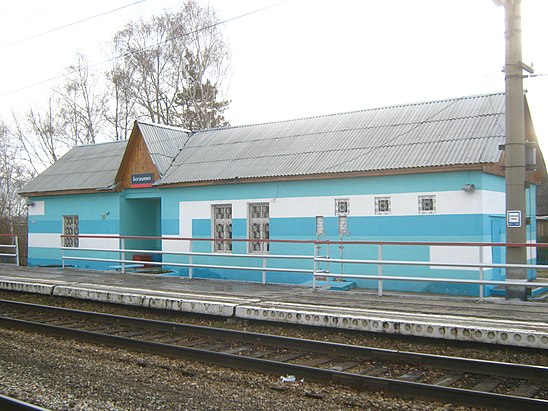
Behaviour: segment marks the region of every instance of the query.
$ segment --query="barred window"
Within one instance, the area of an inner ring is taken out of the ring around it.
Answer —
[[[377,215],[381,215],[390,214],[391,212],[391,198],[389,197],[375,197],[375,214]]]
[[[248,217],[249,239],[254,240],[269,240],[269,203],[259,203],[257,204],[249,204]],[[249,253],[265,253],[270,251],[270,246],[269,242],[261,241],[249,241]]]
[[[213,205],[213,238],[219,240],[227,240],[225,241],[214,241],[214,252],[226,252],[228,253],[232,251],[232,229],[232,205]]]
[[[349,199],[336,199],[335,202],[335,215],[345,215],[349,214],[350,210],[349,209]]]
[[[432,214],[436,212],[436,199],[434,195],[427,195],[425,196],[419,196],[418,199],[418,204],[419,214]]]
[[[62,231],[63,235],[74,236],[79,235],[79,217],[76,215],[69,215],[67,216],[63,216],[63,224]],[[63,237],[63,242],[62,240],[63,247],[71,247],[75,248],[79,247],[79,237]]]

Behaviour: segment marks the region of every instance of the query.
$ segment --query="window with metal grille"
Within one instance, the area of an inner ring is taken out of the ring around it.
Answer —
[[[432,214],[436,212],[436,200],[434,195],[427,195],[425,196],[419,196],[418,199],[418,204],[419,214]]]
[[[269,203],[259,203],[257,204],[249,204],[248,217],[249,239],[254,240],[269,240]],[[264,253],[269,252],[270,248],[269,242],[263,241],[249,241],[249,253]]]
[[[391,198],[389,197],[375,197],[375,214],[378,215],[390,214],[391,212]]]
[[[213,238],[220,241],[215,241],[213,246],[214,252],[223,252],[230,253],[232,250],[232,228],[232,205],[213,205]]]
[[[341,215],[345,215],[349,214],[349,199],[336,199],[335,202],[335,214],[340,216]]]
[[[79,235],[79,217],[76,215],[68,215],[63,217],[63,235],[74,236]],[[62,242],[64,247],[72,247],[76,248],[79,247],[79,237],[64,237]]]

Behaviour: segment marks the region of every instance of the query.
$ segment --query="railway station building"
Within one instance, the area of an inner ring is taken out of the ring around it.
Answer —
[[[504,93],[463,97],[277,122],[194,131],[137,121],[128,140],[76,147],[25,186],[21,193],[28,200],[28,265],[33,266],[61,265],[61,256],[83,255],[86,248],[101,249],[93,253],[96,260],[74,260],[68,264],[85,269],[113,269],[113,263],[99,260],[119,256],[120,236],[147,236],[155,239],[126,238],[124,247],[138,252],[122,254],[126,259],[161,261],[176,275],[189,276],[189,267],[172,265],[178,262],[204,265],[192,269],[192,277],[261,282],[261,271],[222,269],[222,265],[243,266],[263,263],[246,257],[254,255],[329,255],[333,258],[377,259],[378,246],[349,243],[360,240],[395,242],[440,242],[426,246],[393,244],[383,247],[383,260],[504,263],[503,247],[452,247],[444,243],[505,242],[505,182],[503,165],[505,134]],[[383,275],[478,279],[478,267],[402,266],[383,266]],[[541,152],[536,149],[536,168],[528,173],[526,234],[529,242],[536,241],[536,186],[547,173]],[[475,295],[478,287],[465,284],[405,281],[386,281],[385,289]],[[279,259],[275,264],[288,270],[268,272],[268,283],[309,284],[313,277],[298,270],[312,267],[309,259]],[[322,268],[329,273],[377,273],[379,266],[324,263]],[[284,240],[347,240],[349,244],[335,245],[284,242]],[[528,110],[526,110],[526,140],[536,144],[536,137]],[[494,267],[481,273],[488,279],[505,279],[503,270]],[[356,287],[371,287],[374,281],[354,279],[346,281]],[[535,262],[535,250],[529,249],[529,261]],[[196,256],[168,254],[193,251]],[[86,236],[81,238],[60,236],[64,234]]]

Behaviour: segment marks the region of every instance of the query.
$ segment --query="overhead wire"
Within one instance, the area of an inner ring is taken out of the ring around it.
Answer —
[[[184,37],[204,31],[251,15],[273,8],[292,1],[294,0],[286,0],[266,6],[234,17],[219,21],[215,23],[200,28],[165,40],[143,48],[135,50],[134,52],[138,52],[145,51],[149,49],[178,39]],[[57,75],[48,79],[43,80],[0,94],[0,97],[4,97],[10,95],[62,78],[75,72],[75,70],[66,73]],[[128,55],[128,52],[102,61],[89,65],[90,68],[98,66],[115,61]]]
[[[3,16],[11,13],[23,7],[24,3],[25,0],[19,0],[15,5],[10,8],[2,10],[0,10],[0,16]]]
[[[104,12],[70,23],[42,32],[22,39],[17,40],[13,42],[2,45],[0,45],[0,49],[2,49],[25,42],[60,30],[95,19],[96,18],[104,16],[136,5],[144,2],[147,0],[139,0],[135,2]]]

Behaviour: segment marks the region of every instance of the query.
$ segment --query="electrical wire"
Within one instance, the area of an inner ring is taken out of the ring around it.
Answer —
[[[130,4],[129,4],[92,16],[61,26],[31,36],[6,44],[0,46],[0,49],[2,49],[25,42],[60,30],[95,19],[96,18],[104,16],[136,5],[144,2],[147,0],[139,0],[135,2]]]
[[[207,26],[202,27],[193,31],[182,34],[165,40],[144,48],[133,51],[136,52],[145,51],[151,48],[194,34],[243,18],[281,5],[292,1],[294,0],[285,0],[280,2],[230,18],[223,20]],[[66,73],[57,75],[48,79],[42,80],[7,92],[0,94],[0,97],[5,97],[40,85],[48,83],[55,80],[60,79],[75,72],[75,70]],[[91,68],[115,61],[128,55],[130,53],[125,53],[88,66]]]

